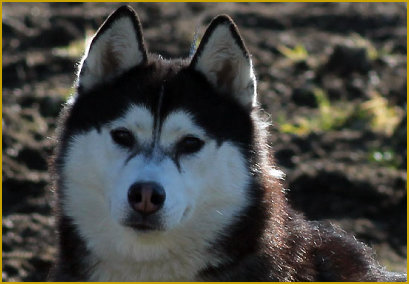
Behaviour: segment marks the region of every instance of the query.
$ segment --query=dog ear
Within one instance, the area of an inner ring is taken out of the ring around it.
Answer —
[[[256,104],[256,81],[249,52],[245,46],[236,26],[230,17],[226,15],[215,17],[207,29],[191,62],[191,67],[204,74],[209,81],[219,90],[232,95],[245,107],[249,109]]]
[[[142,34],[141,24],[137,15],[131,7],[127,6],[122,6],[110,15],[98,30],[89,45],[81,63],[78,81],[78,86],[83,90],[88,90],[99,83],[109,80],[138,65],[146,63],[147,59],[147,55]]]

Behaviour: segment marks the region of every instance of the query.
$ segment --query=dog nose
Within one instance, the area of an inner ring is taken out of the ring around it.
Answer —
[[[132,208],[137,212],[143,215],[147,215],[152,214],[156,212],[163,206],[166,196],[165,192],[162,186],[156,183],[152,182],[144,182],[142,183],[136,183],[132,185],[128,191],[128,201]]]

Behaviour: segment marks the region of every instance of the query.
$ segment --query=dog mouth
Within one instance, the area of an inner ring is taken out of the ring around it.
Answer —
[[[159,229],[154,226],[146,224],[127,224],[125,225],[135,230],[144,232],[157,230]]]
[[[130,216],[121,224],[132,229],[139,232],[159,231],[163,230],[163,228],[161,224],[157,218],[137,218]]]
[[[123,225],[132,229],[139,232],[160,231],[161,230],[162,230],[160,226],[152,224],[146,223],[133,223],[125,222],[127,223],[123,223]]]

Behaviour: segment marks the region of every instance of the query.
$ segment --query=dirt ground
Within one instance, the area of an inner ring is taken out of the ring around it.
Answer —
[[[205,27],[214,16],[225,12],[235,20],[251,53],[257,73],[260,100],[271,122],[271,142],[277,162],[285,173],[289,201],[311,219],[329,219],[376,249],[378,260],[390,270],[406,271],[407,243],[406,144],[406,49],[406,4],[400,3],[132,3],[142,21],[146,41],[149,49],[166,57],[187,57],[195,31],[202,35]],[[85,37],[95,31],[109,13],[121,4],[105,3],[3,3],[3,82],[2,143],[3,165],[2,176],[3,204],[2,233],[3,281],[44,281],[55,254],[54,221],[52,216],[53,196],[46,165],[55,144],[54,134],[57,116],[62,105],[69,96],[75,76],[76,64],[80,58]]]

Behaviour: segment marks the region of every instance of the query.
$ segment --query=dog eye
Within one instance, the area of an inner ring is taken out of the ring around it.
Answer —
[[[204,141],[196,137],[192,136],[186,136],[179,141],[176,147],[176,150],[178,154],[190,154],[194,153],[198,151],[203,147]]]
[[[128,129],[124,128],[118,128],[111,131],[111,136],[114,142],[121,146],[129,148],[133,146],[135,142],[134,136],[133,135]]]

